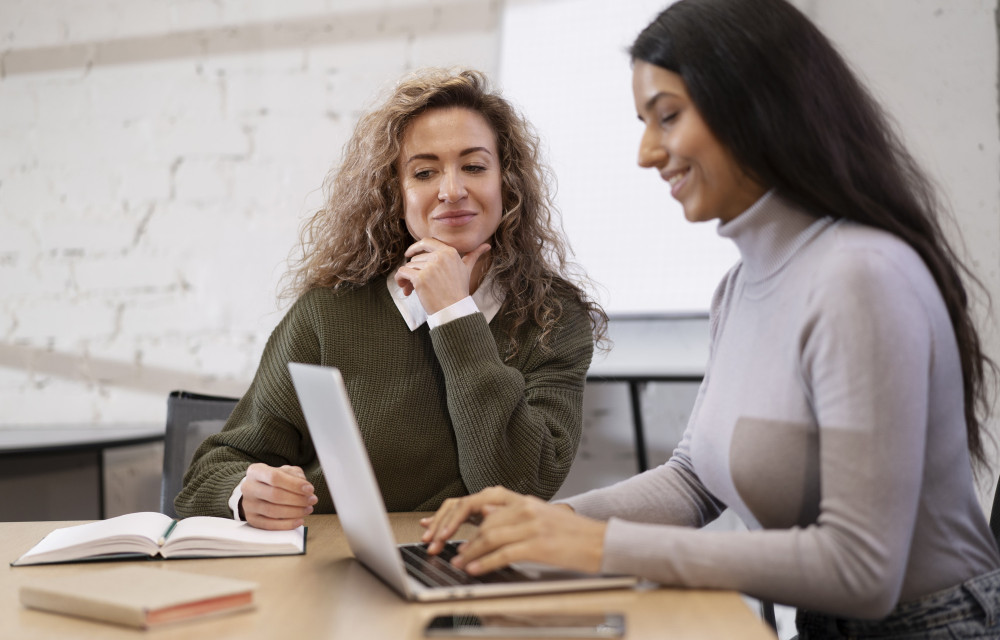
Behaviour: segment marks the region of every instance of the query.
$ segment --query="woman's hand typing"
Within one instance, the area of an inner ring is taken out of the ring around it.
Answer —
[[[478,532],[459,547],[459,554],[451,561],[454,565],[474,575],[486,573],[519,561],[533,561],[569,569],[598,573],[601,567],[606,523],[579,516],[567,505],[553,505],[534,497],[518,494],[501,487],[491,487],[473,495],[446,500],[434,515],[420,521],[427,529],[422,538],[430,553],[437,553],[464,522],[479,523]]]

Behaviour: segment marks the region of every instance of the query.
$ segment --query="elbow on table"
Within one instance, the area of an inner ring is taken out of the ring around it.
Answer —
[[[531,495],[546,501],[550,500],[558,491],[565,477],[544,476],[537,474],[535,475],[512,479],[509,483],[505,482],[496,483],[522,495]]]
[[[480,467],[460,466],[462,479],[470,494],[494,486],[502,486],[516,493],[535,496],[543,500],[549,500],[559,491],[569,474],[575,449],[552,456],[543,454],[533,464],[525,464],[522,458],[506,457],[507,463],[496,461],[489,467]]]

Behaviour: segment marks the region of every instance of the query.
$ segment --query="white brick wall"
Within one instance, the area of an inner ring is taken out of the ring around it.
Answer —
[[[240,394],[252,375],[265,340],[281,315],[275,295],[301,220],[320,204],[322,179],[338,157],[358,115],[404,72],[417,66],[467,64],[495,75],[500,4],[486,0],[370,0],[218,1],[7,0],[0,4],[0,245],[0,427],[13,424],[163,422],[166,394],[177,386],[210,393]]]

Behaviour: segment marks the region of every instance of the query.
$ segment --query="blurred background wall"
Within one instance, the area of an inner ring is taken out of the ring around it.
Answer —
[[[425,65],[468,65],[498,77],[505,11],[538,5],[567,12],[574,29],[601,29],[599,15],[588,26],[587,3],[570,0],[95,0],[0,0],[0,428],[16,425],[163,423],[166,392],[176,388],[238,396],[253,375],[263,344],[283,312],[275,298],[302,219],[320,205],[322,179],[334,165],[359,113],[405,71]],[[881,98],[951,203],[973,268],[995,297],[1000,297],[1000,135],[998,131],[997,1],[985,0],[797,0],[797,4],[829,34]],[[588,389],[588,428],[624,428],[618,457],[628,457],[627,414],[621,389]],[[649,425],[683,424],[690,396],[652,385],[644,397]],[[1000,359],[996,321],[980,310],[981,323],[992,357]],[[602,87],[585,86],[566,109],[585,113],[589,96]],[[673,426],[653,462],[669,454]],[[620,46],[606,53],[620,58],[623,75],[630,73]],[[552,22],[551,38],[559,38],[560,21]],[[636,20],[636,34],[649,16]],[[574,51],[562,52],[572,65]]]
[[[163,415],[165,393],[174,387],[239,395],[252,376],[263,345],[280,316],[276,295],[301,219],[320,206],[322,178],[337,160],[359,113],[404,71],[426,65],[466,64],[495,73],[501,3],[482,0],[288,1],[128,0],[1,0],[0,69],[0,423],[159,421]]]

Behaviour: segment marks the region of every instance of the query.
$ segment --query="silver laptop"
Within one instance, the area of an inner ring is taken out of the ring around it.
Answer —
[[[427,555],[422,544],[396,545],[385,507],[339,369],[289,362],[288,367],[342,527],[352,551],[358,560],[406,599],[424,601],[600,589],[633,586],[638,580],[629,576],[607,576],[572,572],[534,564],[519,565],[476,578],[454,568],[444,557]]]

